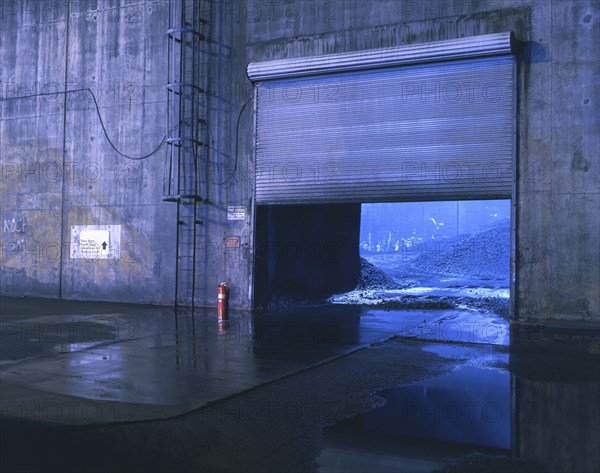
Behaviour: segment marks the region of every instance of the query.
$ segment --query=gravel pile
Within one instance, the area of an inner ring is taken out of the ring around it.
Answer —
[[[510,302],[508,298],[498,297],[486,297],[480,298],[475,297],[471,298],[465,298],[455,301],[457,307],[465,306],[474,309],[478,309],[484,312],[490,313],[494,313],[505,320],[509,320],[510,310]]]
[[[418,256],[413,262],[414,266],[431,272],[456,275],[465,275],[497,279],[508,278],[510,271],[509,265],[510,245],[510,222],[508,218],[486,227],[480,232],[467,237],[460,235]]]
[[[361,269],[360,278],[356,288],[361,290],[368,289],[398,289],[406,287],[380,269],[375,266],[364,258],[361,258]]]

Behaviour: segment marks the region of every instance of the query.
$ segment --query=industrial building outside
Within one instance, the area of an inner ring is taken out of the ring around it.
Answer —
[[[0,468],[10,471],[600,471],[600,65],[600,4],[595,0],[0,0],[0,264]]]

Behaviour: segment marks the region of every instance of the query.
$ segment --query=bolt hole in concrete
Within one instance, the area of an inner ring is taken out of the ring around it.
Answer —
[[[383,315],[376,309],[394,310],[433,309],[439,310],[411,332],[403,334],[410,337],[452,341],[508,344],[508,326],[510,291],[510,200],[485,200],[479,201],[423,202],[362,204],[360,236],[361,277],[356,289],[347,293],[334,295],[328,301],[335,304],[357,304],[374,309],[373,314]]]

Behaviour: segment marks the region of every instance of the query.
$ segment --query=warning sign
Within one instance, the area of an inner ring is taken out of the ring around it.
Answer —
[[[246,211],[245,207],[241,206],[228,206],[228,210],[227,219],[230,220],[242,220],[242,221],[246,219]]]

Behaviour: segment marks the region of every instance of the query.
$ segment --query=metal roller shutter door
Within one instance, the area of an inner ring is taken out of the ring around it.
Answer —
[[[260,204],[279,204],[506,198],[511,197],[515,143],[515,63],[512,55],[497,56],[304,76],[258,82],[256,89],[256,202]]]

